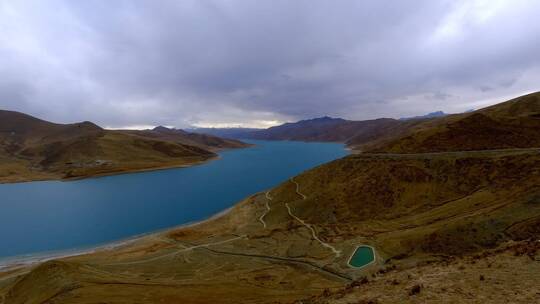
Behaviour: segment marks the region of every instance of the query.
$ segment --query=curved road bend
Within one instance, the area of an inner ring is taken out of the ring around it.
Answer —
[[[265,194],[266,200],[265,202],[266,210],[260,217],[259,220],[263,225],[264,228],[268,227],[267,226],[266,222],[264,221],[264,217],[269,213],[271,209],[269,205],[269,201],[273,200],[272,199],[269,194],[269,192],[268,190]]]
[[[205,248],[209,246],[222,244],[248,237],[246,236],[248,235],[243,235],[229,239],[221,241],[209,243],[198,245],[194,245],[190,247],[183,248],[179,250],[158,256],[153,257],[141,260],[134,261],[130,262],[122,262],[106,264],[104,264],[108,266],[123,265],[127,265],[143,263],[160,259],[170,256],[173,256],[179,253],[188,251],[199,248]]]
[[[312,237],[316,240],[323,246],[330,249],[335,254],[336,258],[340,257],[341,255],[341,251],[336,249],[336,248],[325,242],[320,239],[317,235],[315,230],[312,225],[307,223],[292,213],[292,211],[288,203],[284,203],[288,211],[289,215],[298,221],[310,230],[312,234]],[[299,185],[293,178],[289,179],[294,183],[296,184],[296,193],[300,195],[304,200],[307,199],[307,196],[300,192],[299,189]]]
[[[349,282],[354,280],[349,277],[345,275],[333,271],[304,260],[291,259],[282,257],[265,255],[253,254],[239,253],[223,251],[207,248],[209,247],[202,247],[199,249],[203,249],[211,252],[217,254],[231,255],[235,256],[266,259],[304,265],[323,273]]]

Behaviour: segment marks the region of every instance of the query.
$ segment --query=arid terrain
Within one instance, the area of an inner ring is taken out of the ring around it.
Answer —
[[[322,303],[535,303],[540,301],[540,164],[539,131],[533,132],[540,118],[538,93],[471,113],[433,119],[399,133],[371,142],[372,151],[354,154],[307,171],[265,192],[255,194],[239,203],[225,213],[200,223],[150,235],[116,248],[32,265],[14,265],[0,274],[0,303]],[[375,249],[375,262],[363,268],[354,268],[347,264],[357,245],[369,245]],[[439,134],[442,141],[434,141],[431,134]],[[491,120],[485,124],[484,116]]]
[[[374,152],[407,153],[453,151],[540,147],[540,91],[516,98],[490,107],[467,113],[451,115],[435,119],[409,121],[407,125],[400,128],[400,132],[389,132],[374,140],[352,140],[348,144],[359,150]]]
[[[16,182],[36,180],[78,178],[100,175],[193,165],[217,157],[216,151],[222,149],[247,147],[248,145],[239,141],[219,138],[214,136],[190,133],[179,130],[158,127],[153,130],[135,131],[122,130],[118,131],[106,130],[90,122],[70,124],[57,124],[41,120],[21,113],[0,110],[0,182]]]

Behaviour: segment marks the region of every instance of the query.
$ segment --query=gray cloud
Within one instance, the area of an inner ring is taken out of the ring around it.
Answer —
[[[25,112],[58,121],[92,120],[102,125],[114,127],[166,124],[182,127],[190,124],[211,125],[265,125],[281,121],[327,115],[358,119],[386,116],[410,116],[438,110],[453,112],[475,108],[538,89],[540,77],[540,46],[537,42],[540,30],[535,14],[540,8],[538,1],[316,1],[312,0],[296,1],[207,1],[203,0],[183,1],[22,1],[0,2],[0,107]]]

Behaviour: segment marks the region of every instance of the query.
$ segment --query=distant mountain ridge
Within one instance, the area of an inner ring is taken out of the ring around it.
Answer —
[[[422,116],[409,117],[398,119],[387,118],[359,121],[355,121],[325,116],[319,118],[309,119],[253,131],[238,131],[233,137],[251,139],[335,142],[340,142],[344,143],[353,150],[384,152],[422,151],[426,152],[450,150],[456,151],[461,150],[484,149],[488,147],[505,148],[514,148],[540,146],[540,125],[538,118],[538,100],[540,93],[537,92],[486,108],[459,114],[448,114],[441,111],[432,112]],[[521,113],[532,113],[526,117]]]
[[[358,121],[349,120],[325,116],[323,117],[309,119],[291,123],[286,123],[281,125],[255,131],[242,133],[242,138],[265,140],[317,141],[322,142],[342,142],[351,145],[370,140],[378,137],[402,125],[408,125],[412,123],[389,118],[382,118],[370,120]]]
[[[448,115],[448,114],[442,111],[436,111],[427,114],[418,116],[406,117],[398,118],[401,120],[422,119],[433,118],[439,117],[442,117]]]
[[[221,149],[238,148],[245,147],[249,145],[234,139],[227,139],[212,135],[199,133],[188,132],[182,129],[170,128],[159,126],[149,130],[119,130],[122,132],[149,138],[162,140],[170,142],[179,142],[209,150],[210,151],[217,151]]]
[[[192,133],[199,133],[217,136],[224,138],[241,139],[248,138],[250,133],[258,131],[263,130],[258,128],[243,128],[239,127],[223,128],[207,128],[192,127],[185,130]]]
[[[190,131],[217,134],[224,137],[242,139],[271,140],[278,140],[326,142],[341,142],[353,146],[367,142],[393,132],[398,132],[403,129],[416,124],[423,120],[429,118],[407,119],[401,119],[383,118],[360,121],[347,120],[342,118],[336,118],[325,116],[317,118],[301,120],[296,122],[291,122],[265,129],[233,128],[195,129],[190,129]],[[434,116],[440,113],[433,113]]]
[[[298,121],[293,123],[286,123],[282,125],[271,127],[267,129],[256,131],[248,134],[249,138],[268,140],[287,140],[310,141],[340,141],[342,134],[332,134],[333,129],[348,123],[349,121],[339,118],[333,118],[326,116],[324,117]]]

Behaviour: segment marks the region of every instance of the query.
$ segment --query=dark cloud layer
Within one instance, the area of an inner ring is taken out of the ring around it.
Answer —
[[[282,121],[325,115],[339,116],[352,119],[410,116],[438,110],[453,112],[475,108],[538,89],[540,81],[540,25],[535,16],[540,9],[539,1],[319,1],[251,0],[221,1],[190,0],[180,1],[21,1],[0,1],[0,107],[25,112],[56,121],[92,120],[102,125],[114,127],[164,124],[182,127],[188,125],[266,125]]]

